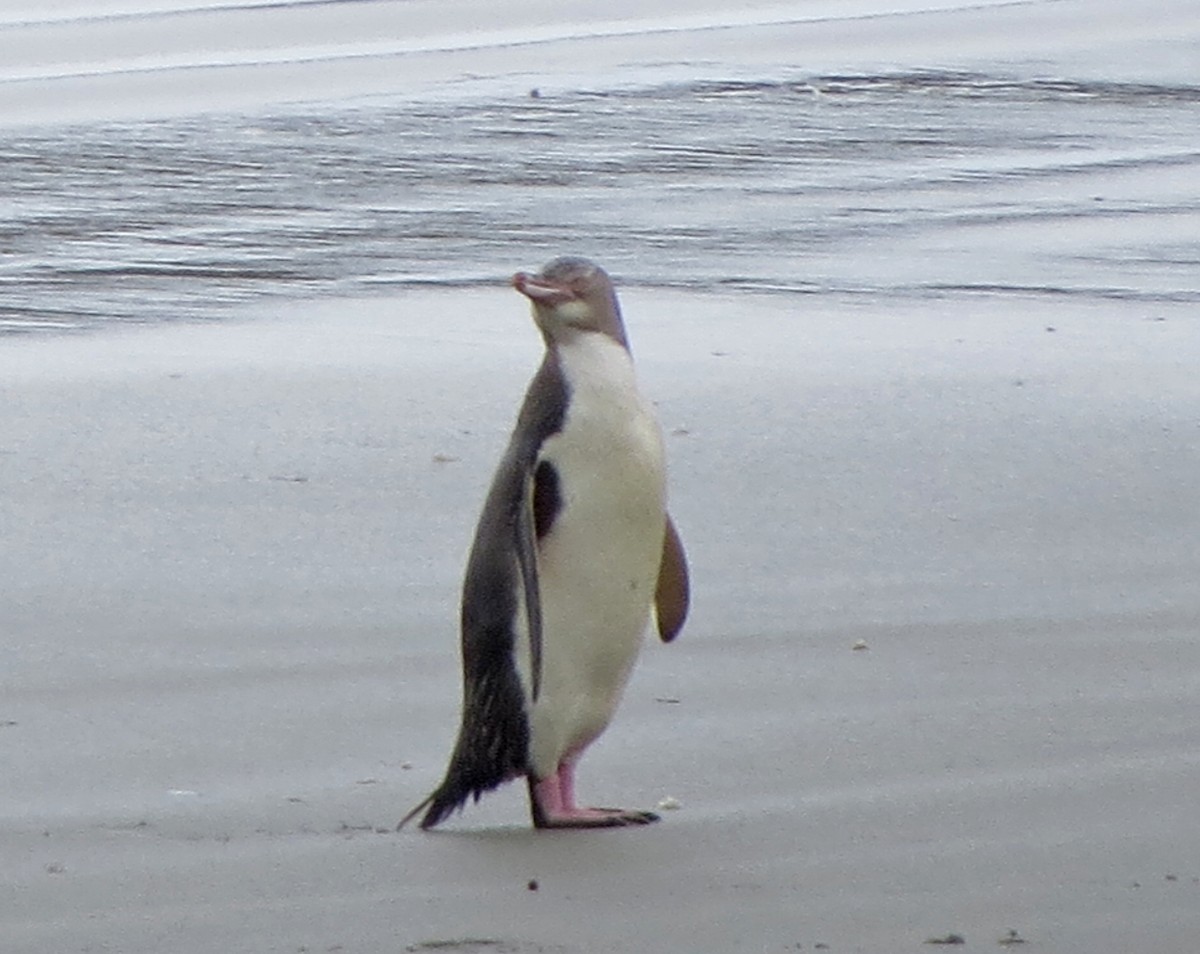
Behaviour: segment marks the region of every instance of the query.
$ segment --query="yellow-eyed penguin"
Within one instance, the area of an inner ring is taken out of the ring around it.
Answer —
[[[609,827],[652,822],[658,817],[650,812],[576,806],[573,773],[582,753],[609,725],[632,670],[653,606],[661,640],[672,641],[682,626],[688,610],[689,585],[683,545],[667,513],[662,435],[650,403],[640,395],[615,292],[607,272],[585,259],[564,256],[549,263],[538,275],[516,274],[511,283],[532,302],[533,317],[546,342],[546,355],[529,387],[506,452],[496,472],[479,522],[465,576],[461,618],[463,708],[460,732],[443,783],[399,824],[424,811],[421,828],[432,828],[467,801],[513,778],[527,776],[533,824],[538,828]]]

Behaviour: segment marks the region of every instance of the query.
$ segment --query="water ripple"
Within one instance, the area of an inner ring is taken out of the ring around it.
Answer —
[[[406,284],[479,284],[568,249],[596,256],[630,284],[906,296],[1025,289],[1041,294],[1120,295],[1135,301],[1192,301],[1200,232],[1200,153],[1193,135],[1197,88],[1016,78],[933,71],[890,75],[836,75],[667,85],[631,90],[594,90],[530,99],[367,106],[255,117],[213,116],[152,123],[113,123],[0,132],[0,330],[89,327],[102,322],[217,318],[232,305],[265,297],[380,291]]]

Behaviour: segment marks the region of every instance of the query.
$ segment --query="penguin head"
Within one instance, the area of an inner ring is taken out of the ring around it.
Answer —
[[[530,299],[534,318],[548,344],[562,344],[581,334],[598,333],[607,335],[628,349],[628,345],[613,284],[607,273],[603,269],[586,259],[575,257],[562,257],[549,262],[536,276],[519,271],[512,279],[513,287]]]

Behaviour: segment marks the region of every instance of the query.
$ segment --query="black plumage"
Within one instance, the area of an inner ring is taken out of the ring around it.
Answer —
[[[551,350],[528,388],[511,440],[492,482],[475,535],[464,582],[461,621],[461,650],[463,670],[463,716],[457,741],[444,779],[438,787],[400,823],[401,827],[424,810],[420,827],[430,829],[467,802],[528,771],[529,726],[524,693],[513,660],[517,635],[518,585],[524,596],[526,624],[531,639],[532,696],[536,699],[540,682],[541,627],[536,565],[536,541],[548,533],[561,506],[557,473],[552,465],[537,458],[544,440],[562,429],[569,393],[556,354]]]

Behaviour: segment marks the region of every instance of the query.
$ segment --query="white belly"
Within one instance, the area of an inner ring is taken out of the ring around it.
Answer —
[[[557,469],[562,506],[552,527],[538,546],[538,569],[543,625],[543,660],[540,693],[531,713],[531,761],[539,778],[554,772],[561,761],[577,756],[610,722],[637,657],[655,593],[665,522],[665,478],[661,435],[652,410],[637,392],[628,353],[605,336],[588,334],[560,352],[572,396],[562,430],[544,443],[541,456]]]

